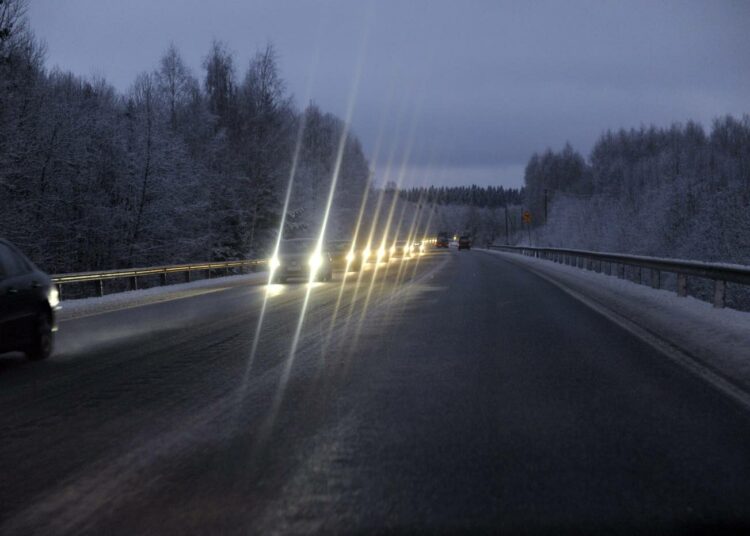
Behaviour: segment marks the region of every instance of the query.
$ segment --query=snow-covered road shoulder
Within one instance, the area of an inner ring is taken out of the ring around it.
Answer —
[[[554,283],[607,310],[639,327],[643,332],[651,334],[683,352],[700,365],[733,383],[746,393],[750,393],[750,313],[729,309],[717,309],[710,304],[691,297],[681,298],[671,291],[659,290],[615,277],[514,253],[486,250],[482,250],[488,253],[525,267]]]
[[[261,284],[267,280],[269,274],[262,272],[250,274],[220,277],[145,289],[116,293],[104,296],[81,299],[63,300],[59,320],[63,322],[68,320],[125,309],[191,297],[206,293],[215,292],[234,287]]]

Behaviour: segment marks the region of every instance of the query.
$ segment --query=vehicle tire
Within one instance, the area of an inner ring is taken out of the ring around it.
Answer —
[[[25,352],[28,359],[34,361],[43,360],[47,358],[51,355],[53,350],[54,336],[52,330],[52,326],[50,314],[44,311],[38,314],[34,322],[34,340],[31,346]]]

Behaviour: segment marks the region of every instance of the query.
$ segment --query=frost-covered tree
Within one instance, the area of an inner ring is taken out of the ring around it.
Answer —
[[[214,41],[204,62],[203,84],[190,72],[175,46],[170,46],[154,70],[140,74],[127,94],[118,94],[105,80],[83,78],[58,70],[45,70],[44,50],[28,27],[23,0],[0,1],[0,235],[14,241],[47,271],[61,272],[216,259],[231,259],[262,255],[278,225],[298,127],[305,116],[294,108],[284,86],[273,47],[266,47],[254,57],[241,84],[236,84],[234,60],[224,44]],[[365,183],[369,170],[356,138],[350,134],[342,172],[341,195]],[[315,219],[305,200],[292,207],[287,222],[313,233]],[[311,184],[303,171],[330,165],[332,151],[314,151],[300,170],[298,185]],[[335,140],[340,132],[336,117],[321,113],[324,126],[311,130]],[[322,192],[330,175],[317,172],[313,174]]]

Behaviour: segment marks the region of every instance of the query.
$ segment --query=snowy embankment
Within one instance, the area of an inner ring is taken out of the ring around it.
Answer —
[[[151,304],[185,298],[239,286],[245,286],[251,284],[261,284],[267,281],[268,274],[263,272],[249,274],[228,276],[200,280],[187,283],[183,283],[138,290],[121,292],[98,297],[80,299],[64,300],[59,316],[61,321],[118,310],[143,306]]]
[[[671,355],[681,354],[678,359],[700,374],[725,380],[746,393],[750,393],[750,313],[729,309],[716,309],[710,304],[691,297],[680,298],[674,292],[659,290],[615,277],[514,253],[486,250],[487,252],[528,268],[611,318]]]

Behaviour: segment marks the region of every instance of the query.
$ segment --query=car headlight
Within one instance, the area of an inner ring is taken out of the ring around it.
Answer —
[[[323,256],[319,253],[314,253],[310,258],[308,262],[309,266],[312,271],[317,271],[323,263]]]
[[[384,247],[380,247],[377,253],[377,255],[378,259],[382,259],[385,255],[386,252]]]
[[[269,261],[269,265],[271,270],[274,270],[280,267],[281,264],[279,259],[277,256],[273,256]]]
[[[51,286],[48,292],[47,298],[49,304],[51,308],[56,308],[60,303],[58,290],[55,286]]]
[[[346,256],[346,259],[347,263],[351,263],[355,260],[356,256],[356,254],[354,251],[350,251]]]

